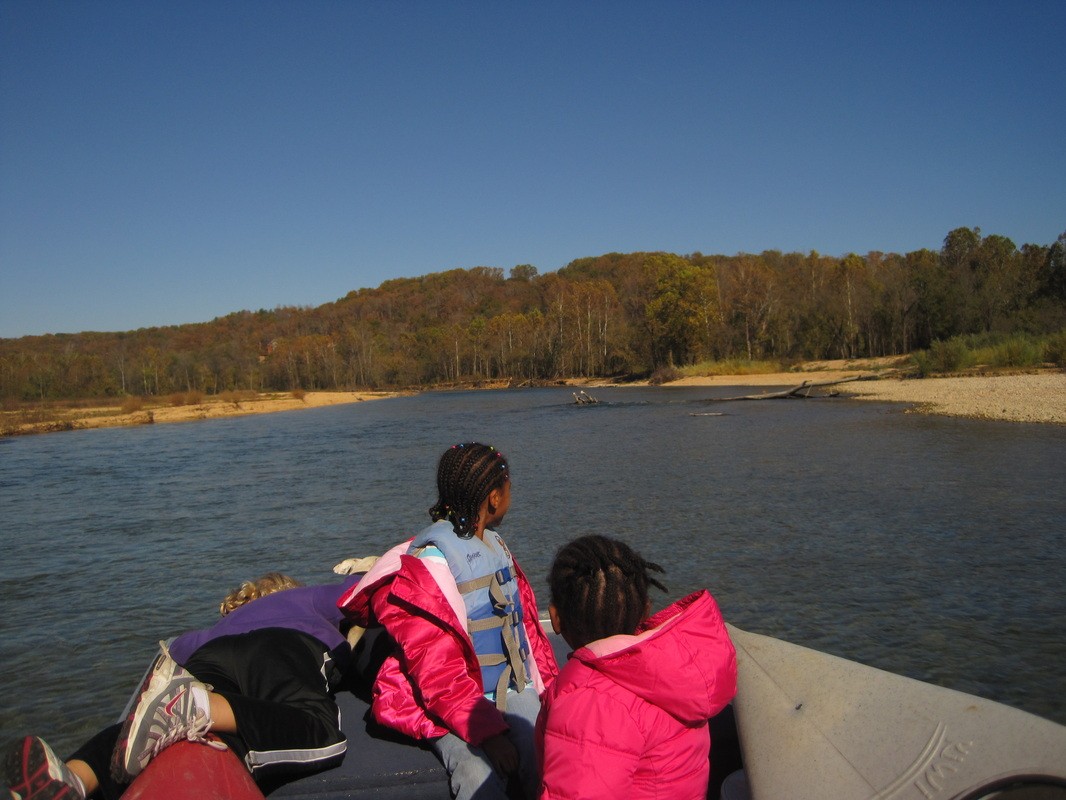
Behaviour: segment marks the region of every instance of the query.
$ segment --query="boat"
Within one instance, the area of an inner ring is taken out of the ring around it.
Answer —
[[[712,720],[712,775],[707,797],[728,800],[1027,800],[1066,799],[1066,726],[984,698],[908,678],[729,625],[738,661],[738,692],[733,704]],[[431,751],[372,723],[367,710],[373,671],[389,644],[370,630],[357,647],[353,683],[337,696],[349,749],[341,766],[267,789],[268,797],[295,800],[387,799],[449,800],[446,774]],[[126,800],[263,800],[264,796],[234,754],[183,741],[155,758],[122,797]],[[550,634],[561,664],[569,651],[560,637]]]

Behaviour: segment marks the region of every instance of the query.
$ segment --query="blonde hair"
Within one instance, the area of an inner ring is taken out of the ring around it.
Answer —
[[[235,609],[261,597],[280,591],[296,587],[302,586],[302,583],[288,576],[278,572],[270,572],[256,579],[244,582],[225,597],[219,607],[219,612],[223,617]]]

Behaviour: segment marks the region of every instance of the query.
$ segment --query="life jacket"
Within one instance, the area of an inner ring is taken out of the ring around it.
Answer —
[[[523,612],[519,597],[519,589],[509,552],[501,537],[493,531],[487,529],[485,543],[475,537],[464,539],[455,534],[450,522],[441,520],[428,527],[412,540],[407,553],[423,558],[444,557],[466,606],[467,626],[482,673],[482,680],[487,693],[495,692],[494,701],[499,709],[505,710],[507,691],[512,685],[518,693],[525,689],[528,681],[527,661],[530,651],[523,624]]]

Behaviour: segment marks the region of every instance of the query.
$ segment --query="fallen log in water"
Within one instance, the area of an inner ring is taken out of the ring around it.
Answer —
[[[799,385],[783,391],[723,398],[708,398],[712,401],[728,401],[751,400],[780,399],[800,398],[805,399],[811,396],[811,390],[823,387],[859,380],[866,380],[877,379],[875,375],[858,375],[834,380],[820,381],[805,381]],[[815,397],[824,396],[835,396],[837,392],[833,392],[828,395],[814,395]]]

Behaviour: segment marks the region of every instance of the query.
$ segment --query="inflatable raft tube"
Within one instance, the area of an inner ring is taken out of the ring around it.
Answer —
[[[219,750],[196,742],[182,741],[168,747],[149,763],[145,769],[122,795],[123,800],[264,800],[264,795],[241,760],[231,750]]]
[[[911,679],[769,637],[728,627],[738,657],[738,692],[734,703],[748,794],[755,799],[827,800],[835,797],[850,800],[940,800],[991,797],[1066,798],[1066,727],[1035,715],[979,697]],[[729,777],[724,793],[730,800],[744,796],[744,779]]]
[[[968,694],[914,680],[803,647],[729,626],[738,657],[738,693],[733,705],[712,721],[712,775],[707,797],[728,800],[972,800],[976,798],[1062,800],[1066,797],[1066,727],[1020,710]],[[371,634],[357,652],[358,680],[337,698],[349,747],[343,763],[336,768],[265,789],[270,799],[334,800],[350,798],[450,800],[445,773],[432,752],[371,722],[368,715],[369,677],[382,654]],[[264,797],[233,753],[181,742],[158,756],[123,796],[125,800],[186,800],[199,799],[260,800]],[[550,635],[561,664],[569,651],[559,636]]]

